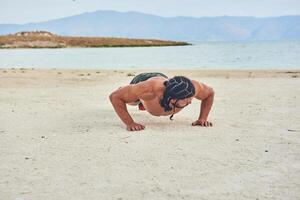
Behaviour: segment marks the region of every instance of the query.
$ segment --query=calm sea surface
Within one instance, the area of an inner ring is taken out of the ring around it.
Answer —
[[[146,47],[124,48],[79,48],[57,49],[0,49],[0,68],[16,68],[20,67],[37,68],[42,68],[91,69],[118,69],[147,68],[156,69],[160,68],[173,69],[300,69],[300,41],[292,42],[208,42],[198,43],[191,46],[161,47]]]

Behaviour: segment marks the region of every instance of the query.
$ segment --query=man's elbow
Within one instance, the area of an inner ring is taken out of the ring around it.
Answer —
[[[207,98],[209,98],[213,100],[214,98],[215,92],[213,88],[209,88],[209,92]]]
[[[211,88],[210,91],[210,95],[213,96],[214,96],[215,92],[213,88]]]
[[[115,100],[116,94],[114,92],[110,94],[109,97],[110,101],[113,102],[114,98]]]
[[[124,102],[120,95],[118,93],[114,92],[112,92],[109,96],[110,101],[114,106],[114,104],[118,104],[120,102]]]

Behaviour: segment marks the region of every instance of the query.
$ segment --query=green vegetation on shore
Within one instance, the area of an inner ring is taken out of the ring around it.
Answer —
[[[44,31],[38,31],[34,32],[19,32],[19,33],[0,36],[0,48],[57,48],[80,47],[139,47],[162,46],[176,46],[191,45],[185,42],[171,41],[158,40],[148,39],[130,39],[122,38],[100,37],[78,37],[62,36],[56,35],[52,33]]]

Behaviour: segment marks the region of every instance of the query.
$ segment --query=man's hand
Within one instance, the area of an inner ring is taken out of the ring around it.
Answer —
[[[192,126],[200,126],[211,127],[212,125],[213,124],[205,119],[199,119],[192,123]]]
[[[195,85],[196,92],[194,97],[197,99],[202,101],[200,107],[200,113],[198,118],[199,119],[192,123],[193,126],[197,126],[198,125],[208,127],[212,126],[212,123],[208,121],[207,120],[208,116],[212,106],[214,99],[214,89],[204,84],[197,81],[193,81],[194,87]]]
[[[127,130],[130,131],[138,131],[146,129],[144,128],[146,127],[142,125],[134,122],[130,123],[132,124],[127,125]]]

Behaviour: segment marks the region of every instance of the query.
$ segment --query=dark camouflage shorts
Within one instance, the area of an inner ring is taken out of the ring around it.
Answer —
[[[163,77],[168,78],[167,76],[161,73],[157,72],[151,72],[147,73],[143,73],[136,75],[130,83],[131,84],[137,84],[137,83],[145,81],[149,79],[149,78],[162,76]]]

